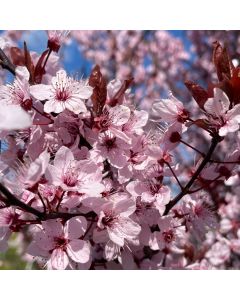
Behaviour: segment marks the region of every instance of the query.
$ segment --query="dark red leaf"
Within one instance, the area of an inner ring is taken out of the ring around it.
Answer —
[[[187,81],[186,80],[185,85],[191,93],[193,98],[194,98],[197,103],[201,109],[204,109],[204,105],[207,100],[209,97],[208,92],[203,88],[199,85],[191,81]]]
[[[49,51],[48,49],[44,51],[40,57],[35,67],[34,75],[34,79],[35,83],[40,84],[42,80],[43,75],[45,74],[45,69],[44,64],[47,54],[48,56]]]
[[[91,97],[91,98],[93,105],[93,110],[96,116],[100,116],[102,112],[103,107],[106,101],[107,93],[107,84],[105,79],[102,74],[98,65],[96,65],[93,69],[90,76],[89,80],[89,84],[92,88],[93,86],[93,93]]]
[[[21,49],[17,47],[11,47],[10,49],[10,53],[11,59],[13,63],[14,64],[18,66],[25,66],[25,61],[24,54],[22,50],[23,49]]]
[[[34,82],[34,65],[29,51],[28,50],[26,42],[24,42],[24,51],[25,65],[27,68],[29,72],[30,76],[29,82],[33,84]]]
[[[233,75],[229,83],[231,87],[231,93],[232,91],[231,99],[230,99],[234,106],[235,105],[240,103],[240,67],[236,67],[233,73]]]
[[[231,60],[227,50],[226,47],[222,47],[220,43],[217,41],[213,43],[214,50],[213,48],[213,62],[216,68],[217,74],[219,81],[221,81],[227,78],[230,79],[233,73],[234,67]]]

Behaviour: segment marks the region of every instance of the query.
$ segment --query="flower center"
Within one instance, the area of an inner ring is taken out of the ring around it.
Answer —
[[[114,148],[116,148],[116,137],[112,137],[114,138],[107,138],[105,139],[103,144],[107,149],[108,151]]]
[[[68,243],[68,239],[67,239],[64,237],[55,237],[54,240],[56,248],[60,248],[64,250],[65,250]]]
[[[69,167],[66,172],[65,172],[63,176],[63,180],[64,184],[65,184],[69,187],[74,187],[78,181],[78,175],[76,171],[77,170],[75,170],[71,167]]]
[[[152,195],[154,195],[158,193],[161,187],[161,184],[150,184],[150,191]]]
[[[178,115],[177,119],[180,123],[184,123],[188,118],[189,116],[189,112],[186,110],[184,109],[178,113]]]
[[[105,215],[102,219],[102,224],[105,226],[111,227],[115,222],[117,220],[117,216],[114,216],[112,212],[113,211],[108,211],[103,213],[105,213]]]
[[[63,90],[58,89],[56,92],[56,100],[61,101],[66,101],[69,97],[69,91],[68,93],[67,89],[63,88]]]
[[[174,239],[174,234],[172,230],[167,230],[169,231],[164,231],[163,234],[164,241],[167,243],[171,243]]]

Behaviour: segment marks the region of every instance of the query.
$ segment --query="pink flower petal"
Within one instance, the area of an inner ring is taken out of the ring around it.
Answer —
[[[68,244],[67,248],[67,252],[70,258],[76,262],[82,263],[86,263],[89,260],[90,256],[90,247],[88,243],[82,240],[73,240]]]
[[[50,261],[50,263],[53,269],[62,270],[66,269],[67,265],[68,267],[69,260],[67,255],[65,251],[64,251],[60,248],[53,250]]]
[[[78,216],[72,218],[67,221],[64,229],[66,236],[67,237],[71,240],[79,238],[84,234],[87,228],[87,222],[84,216]]]

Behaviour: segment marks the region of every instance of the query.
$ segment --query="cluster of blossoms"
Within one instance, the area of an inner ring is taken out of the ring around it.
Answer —
[[[14,47],[10,48],[11,61],[1,52],[1,65],[15,75],[13,83],[0,86],[1,117],[0,122],[0,137],[6,146],[0,157],[0,251],[7,251],[8,241],[13,232],[21,232],[24,236],[23,242],[26,259],[36,261],[40,266],[51,269],[202,269],[240,267],[236,257],[240,253],[239,198],[224,194],[222,202],[213,197],[209,190],[225,180],[228,186],[237,187],[239,182],[240,140],[237,134],[240,122],[240,68],[233,66],[225,49],[218,44],[214,52],[214,61],[219,80],[208,92],[194,82],[188,82],[187,86],[199,108],[198,118],[194,120],[190,110],[170,93],[168,99],[155,100],[150,113],[137,108],[130,90],[132,79],[117,79],[107,82],[98,65],[94,67],[89,78],[85,80],[70,77],[58,62],[58,52],[67,33],[50,31],[46,50],[40,55],[28,51],[26,43],[23,50]],[[186,142],[186,136],[195,127],[200,133],[205,132],[210,145],[208,151],[204,153]],[[230,135],[234,136],[235,147],[224,160],[214,159],[217,147]],[[178,161],[179,148],[183,144],[195,152],[195,167],[187,168]]]
[[[72,31],[71,36],[76,40],[79,45],[80,50],[86,58],[100,65],[103,75],[110,79],[115,78],[123,80],[129,77],[134,77],[134,81],[132,85],[134,89],[134,100],[136,104],[149,111],[154,99],[170,89],[175,93],[175,87],[172,83],[178,81],[182,81],[182,75],[185,70],[183,63],[189,58],[189,54],[184,48],[182,40],[174,36],[169,31],[135,30],[109,31],[95,31],[87,30],[85,31]]]

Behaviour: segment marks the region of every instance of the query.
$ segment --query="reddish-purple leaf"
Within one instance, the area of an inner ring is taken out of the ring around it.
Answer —
[[[221,81],[227,78],[230,79],[233,73],[234,67],[231,60],[227,50],[226,47],[222,47],[220,43],[217,41],[213,43],[214,50],[213,48],[213,62],[216,68],[217,74],[219,81]]]
[[[34,82],[34,68],[35,70],[34,66],[30,53],[28,50],[26,42],[24,42],[24,51],[25,65],[27,68],[29,72],[30,76],[29,82],[33,84]]]
[[[25,61],[24,54],[22,50],[23,49],[21,49],[17,47],[11,47],[10,49],[10,53],[11,59],[14,65],[21,66],[25,66]]]
[[[48,56],[49,50],[50,49],[48,49],[44,51],[40,57],[35,67],[34,75],[34,79],[35,83],[40,84],[42,80],[42,78],[45,73],[45,68],[44,64],[47,54]]]
[[[98,65],[96,65],[93,69],[90,76],[89,80],[89,84],[92,88],[93,86],[93,93],[91,97],[91,98],[93,105],[93,111],[97,117],[98,116],[101,115],[103,107],[106,101],[107,93],[107,84],[105,79],[102,74]]]
[[[193,98],[194,98],[198,105],[201,109],[204,109],[204,105],[207,100],[209,97],[208,92],[203,88],[199,85],[191,81],[187,81],[186,80],[185,85],[191,93]]]

